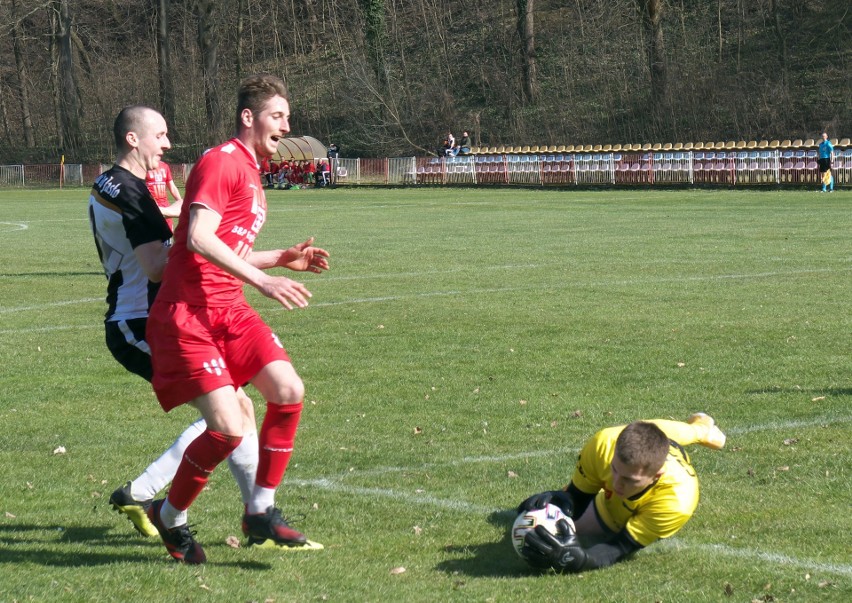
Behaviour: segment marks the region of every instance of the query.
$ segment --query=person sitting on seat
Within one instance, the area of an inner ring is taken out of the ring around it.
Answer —
[[[468,131],[464,131],[458,145],[458,150],[456,154],[465,155],[469,155],[471,151],[471,140]]]

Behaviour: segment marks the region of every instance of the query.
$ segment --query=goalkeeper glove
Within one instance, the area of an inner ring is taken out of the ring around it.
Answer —
[[[557,535],[550,533],[544,526],[538,526],[526,534],[522,554],[527,561],[533,566],[541,569],[552,568],[558,572],[577,573],[583,571],[587,561],[587,554],[577,539],[575,530],[564,519],[557,521]]]
[[[559,507],[568,517],[572,517],[573,511],[573,501],[570,495],[563,490],[557,490],[555,491],[548,491],[533,495],[529,497],[520,504],[517,509],[518,513],[545,508],[547,504],[553,504]]]

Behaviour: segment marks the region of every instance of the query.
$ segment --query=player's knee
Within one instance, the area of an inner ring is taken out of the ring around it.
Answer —
[[[292,377],[277,384],[275,395],[269,398],[268,401],[277,404],[295,404],[304,400],[305,390],[302,380],[298,377]]]

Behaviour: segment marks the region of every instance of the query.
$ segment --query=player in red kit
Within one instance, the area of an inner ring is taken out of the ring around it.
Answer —
[[[166,163],[161,161],[158,167],[147,171],[145,181],[146,185],[157,204],[160,208],[170,227],[173,229],[172,218],[179,217],[182,204],[182,197],[173,179],[170,166]],[[169,192],[174,200],[174,203],[170,203],[168,199]]]
[[[199,410],[208,427],[186,450],[166,499],[153,502],[148,513],[173,559],[190,563],[203,563],[207,558],[187,526],[187,510],[206,484],[210,474],[242,440],[244,422],[235,389],[250,381],[268,402],[259,437],[259,460],[254,487],[241,526],[251,545],[270,541],[282,546],[302,546],[309,542],[304,535],[290,527],[275,504],[275,493],[289,462],[302,409],[304,386],[279,339],[246,301],[242,288],[245,282],[289,309],[306,307],[311,294],[303,284],[282,276],[269,275],[263,270],[279,266],[298,271],[322,272],[328,269],[328,253],[308,240],[287,249],[254,251],[254,242],[266,218],[266,201],[257,162],[274,154],[280,141],[289,131],[289,104],[286,84],[276,76],[258,75],[242,81],[238,94],[235,137],[205,153],[194,166],[187,183],[185,201],[161,288],[149,316],[147,330],[154,366],[153,386],[162,407],[167,411],[187,402]]]

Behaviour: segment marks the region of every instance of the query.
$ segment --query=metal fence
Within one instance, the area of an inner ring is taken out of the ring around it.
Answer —
[[[534,154],[496,153],[449,157],[337,158],[332,162],[332,183],[339,185],[465,185],[588,186],[603,185],[652,186],[685,185],[737,186],[766,185],[787,186],[818,185],[820,180],[815,150],[773,150]],[[43,165],[0,165],[0,187],[40,187],[87,186],[109,166],[101,164],[47,164]],[[835,151],[832,173],[837,187],[852,185],[852,147]],[[171,164],[173,176],[179,186],[184,185],[193,164]]]

